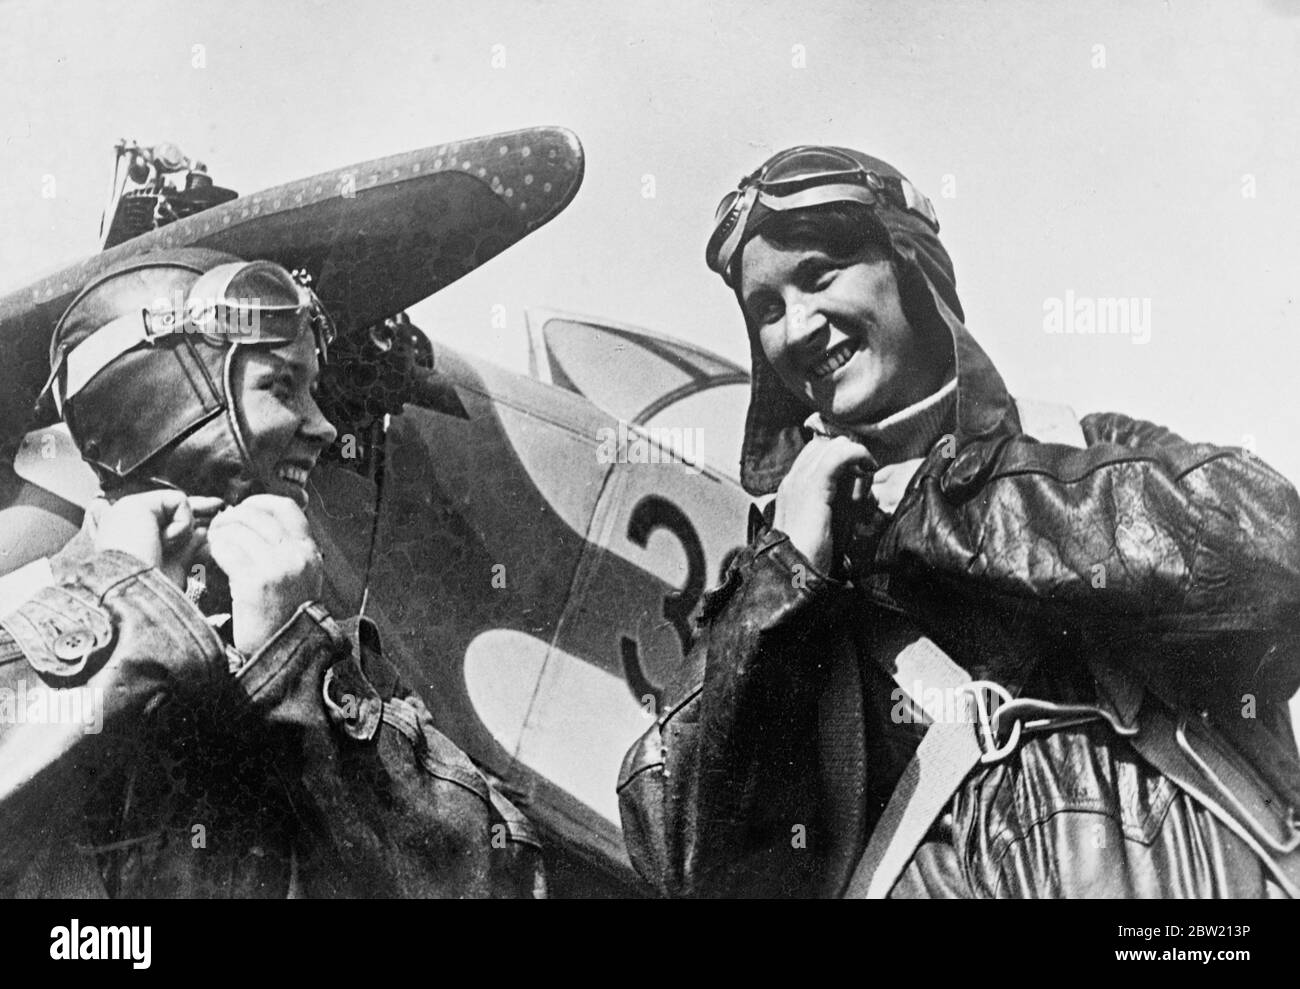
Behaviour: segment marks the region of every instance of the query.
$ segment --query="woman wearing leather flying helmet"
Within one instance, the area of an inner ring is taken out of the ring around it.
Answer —
[[[75,299],[56,328],[52,348],[52,385],[75,441],[102,481],[106,498],[90,508],[83,530],[48,563],[48,581],[0,622],[0,654],[21,662],[0,663],[0,686],[22,690],[34,670],[54,706],[73,694],[102,698],[101,733],[32,722],[0,727],[0,895],[145,897],[544,896],[539,846],[527,821],[436,728],[425,705],[384,657],[379,628],[361,617],[337,624],[321,601],[325,572],[304,510],[309,472],[336,433],[314,402],[315,382],[334,331],[318,300],[280,265],[197,249],[144,254],[94,281]],[[188,570],[196,559],[227,580],[199,587]]]
[[[1300,830],[1282,808],[1300,805],[1300,773],[1286,709],[1300,672],[1277,642],[1300,632],[1300,498],[1280,474],[1236,450],[1187,443],[1167,430],[1111,412],[1084,417],[1071,446],[1036,441],[993,365],[968,333],[932,205],[889,164],[847,148],[799,147],[776,154],[722,201],[707,249],[708,264],[734,290],[749,330],[754,374],[740,472],[750,494],[776,494],[719,587],[707,594],[689,663],[658,721],[627,754],[619,786],[624,831],[633,864],[662,894],[694,896],[1043,897],[1257,896],[1300,893]],[[1259,718],[1242,719],[1237,699],[1247,693],[1260,702]],[[1190,703],[1204,717],[1182,718]]]
[[[219,252],[190,249],[140,257],[90,283],[75,299],[55,329],[51,345],[54,395],[76,443],[107,490],[162,485],[182,488],[190,494],[216,496],[232,506],[254,491],[274,492],[306,505],[305,478],[335,434],[312,398],[318,363],[324,361],[335,329],[320,301],[284,268],[270,261],[245,261]],[[268,391],[287,408],[278,414],[262,397]]]

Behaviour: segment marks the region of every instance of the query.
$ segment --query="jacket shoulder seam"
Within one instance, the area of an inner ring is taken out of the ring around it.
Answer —
[[[989,481],[1020,476],[1044,476],[1065,484],[1078,483],[1105,469],[1129,463],[1167,465],[1166,461],[1157,456],[1138,454],[1120,454],[1100,461],[1075,474],[1067,475],[1044,466],[1025,466],[1006,469],[995,469],[989,476]],[[1216,450],[1179,471],[1170,475],[1175,482],[1180,482],[1189,474],[1216,460],[1236,456],[1232,450]]]

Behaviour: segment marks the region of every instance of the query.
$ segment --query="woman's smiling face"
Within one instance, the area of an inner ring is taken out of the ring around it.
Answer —
[[[250,473],[259,490],[292,498],[303,509],[308,503],[306,480],[322,452],[333,442],[337,432],[321,412],[314,398],[319,370],[313,334],[305,331],[293,343],[275,347],[241,347],[231,370],[235,409],[251,462]]]
[[[951,340],[947,332],[916,333],[904,314],[892,263],[875,247],[847,259],[837,258],[815,246],[780,246],[759,234],[745,245],[741,267],[741,296],[748,325],[784,386],[829,420],[846,424],[878,421],[934,393],[945,382],[952,360]]]

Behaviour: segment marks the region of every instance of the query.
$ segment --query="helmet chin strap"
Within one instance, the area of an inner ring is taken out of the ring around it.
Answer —
[[[180,491],[188,495],[192,493],[193,485],[184,486],[160,475],[151,473],[147,475],[121,477],[119,483],[103,490],[104,496],[113,501],[128,495],[163,488]],[[258,493],[261,484],[250,477],[246,471],[242,471],[226,480],[222,491],[214,495],[230,506],[237,504],[252,494]]]
[[[251,476],[253,465],[247,442],[240,424],[236,404],[237,397],[233,387],[232,373],[235,356],[241,351],[241,344],[237,342],[230,346],[223,363],[223,385],[225,397],[225,413],[228,425],[233,436],[241,459],[247,471]]]
[[[230,493],[226,499],[232,506],[254,494],[261,493],[265,487],[264,483],[255,476],[253,461],[239,418],[237,407],[238,396],[233,387],[233,366],[236,354],[240,353],[243,345],[237,342],[230,346],[223,363],[223,387],[226,400],[224,414],[228,429],[234,440],[243,468],[242,472],[232,479],[228,486]]]

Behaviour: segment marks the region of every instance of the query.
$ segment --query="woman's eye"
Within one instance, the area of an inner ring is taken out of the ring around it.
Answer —
[[[773,302],[760,305],[754,312],[754,318],[757,325],[768,325],[779,319],[782,313],[782,308],[779,303]]]
[[[827,267],[814,270],[808,274],[806,289],[812,291],[821,291],[827,288],[834,280],[840,269],[832,267]]]

